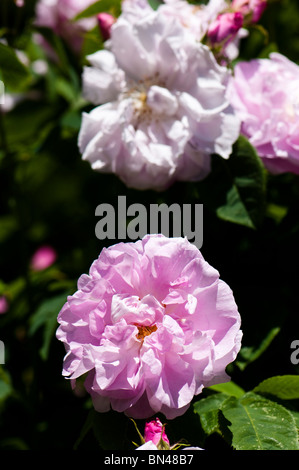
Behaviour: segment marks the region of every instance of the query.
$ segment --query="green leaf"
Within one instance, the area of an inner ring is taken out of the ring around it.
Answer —
[[[29,448],[27,444],[21,439],[17,438],[9,438],[5,439],[2,439],[0,443],[0,448],[3,450],[29,450]]]
[[[149,5],[151,6],[153,10],[157,10],[159,6],[160,6],[162,2],[158,0],[148,0]]]
[[[100,31],[100,29],[97,24],[97,26],[91,30],[88,31],[84,34],[81,55],[84,58],[102,49],[104,45],[102,35]]]
[[[11,396],[12,390],[12,389],[10,385],[5,382],[1,379],[0,380],[0,402],[4,401],[10,394]]]
[[[0,404],[4,402],[13,392],[13,389],[11,384],[11,380],[9,376],[0,365]]]
[[[93,427],[94,415],[95,412],[92,408],[88,414],[87,418],[82,428],[79,436],[74,446],[74,450],[77,450],[79,446],[88,433],[92,428]]]
[[[31,318],[30,321],[29,336],[33,336],[40,327],[44,327],[43,342],[42,346],[40,349],[40,355],[43,360],[47,360],[51,340],[57,327],[57,317],[59,312],[66,301],[67,296],[69,292],[65,292],[43,302],[36,311]]]
[[[11,92],[12,91],[17,91],[22,90],[24,86],[28,85],[31,79],[31,75],[23,63],[19,59],[17,55],[14,50],[10,47],[0,43],[0,67],[2,79],[4,83],[5,89],[9,88]]]
[[[267,217],[271,218],[278,224],[280,223],[287,214],[288,213],[288,209],[287,207],[271,203],[268,203],[266,209],[266,213]]]
[[[216,213],[221,219],[249,227],[250,228],[257,228],[261,223],[263,218],[265,206],[266,173],[262,163],[255,150],[244,136],[240,136],[233,148],[232,154],[228,160],[222,162],[223,170],[222,176],[228,184],[225,203],[218,207]]]
[[[8,239],[13,236],[12,235],[18,228],[17,222],[15,218],[11,215],[7,215],[0,218],[0,242],[2,243],[7,239]]]
[[[115,16],[116,17],[120,15],[121,11],[121,0],[99,0],[94,3],[75,16],[74,21],[76,21],[83,18],[86,18],[97,15],[99,13],[105,12],[109,12]]]
[[[227,394],[223,393],[215,393],[194,403],[193,408],[195,413],[199,415],[202,428],[207,435],[210,435],[214,433],[221,433],[219,418],[219,411],[222,405],[227,399]]]
[[[55,119],[57,119],[58,112],[59,110],[47,103],[31,101],[25,101],[21,103],[5,117],[5,128],[7,144],[9,148],[12,152],[25,147],[27,151],[29,146],[36,148],[41,144],[48,135],[50,131],[55,125]],[[28,113],[28,109],[30,109],[30,113]]]
[[[239,351],[238,357],[235,363],[239,369],[243,371],[248,365],[258,359],[267,349],[280,331],[280,327],[273,327],[266,336],[257,347],[250,346],[250,347],[245,346],[241,348],[240,353]]]
[[[288,400],[299,399],[299,376],[293,375],[284,375],[282,376],[277,376],[266,379],[253,389],[253,392],[260,394],[272,395],[280,399],[284,400]]]
[[[299,450],[298,435],[295,420],[291,413],[284,407],[274,402],[255,394],[252,392],[248,392],[242,398],[230,397],[222,404],[221,410],[225,417],[230,423],[229,428],[232,434],[232,445],[237,450]]]
[[[237,397],[238,398],[244,395],[245,391],[240,387],[232,381],[229,382],[215,385],[208,387],[210,389],[219,392],[224,393],[228,395]]]

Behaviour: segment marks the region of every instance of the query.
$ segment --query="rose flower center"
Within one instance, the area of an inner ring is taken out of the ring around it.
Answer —
[[[135,326],[137,326],[138,330],[136,337],[139,340],[143,340],[145,336],[148,336],[153,332],[157,330],[157,326],[156,325],[150,326],[141,325],[134,323]]]

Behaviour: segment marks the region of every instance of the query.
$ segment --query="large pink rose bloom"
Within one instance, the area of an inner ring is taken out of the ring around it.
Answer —
[[[105,412],[111,408],[134,418],[147,418],[160,411],[170,420],[182,414],[187,410],[194,395],[199,394],[205,386],[229,381],[224,368],[236,358],[241,343],[240,316],[231,290],[226,283],[219,279],[219,273],[205,261],[198,249],[184,238],[167,238],[162,235],[148,235],[136,242],[120,243],[103,250],[97,260],[92,264],[89,275],[82,275],[78,283],[78,291],[68,298],[58,317],[59,326],[56,337],[65,343],[67,353],[64,359],[63,375],[73,380],[87,373],[85,387],[92,397],[95,410]]]
[[[268,170],[275,174],[287,172],[299,173],[299,67],[284,56],[277,53],[272,53],[269,59],[258,59],[237,64],[235,68],[235,75],[229,86],[229,94],[231,102],[242,122],[242,132],[249,140],[256,149]]]
[[[82,45],[84,33],[96,26],[97,22],[96,18],[88,18],[77,21],[72,20],[82,11],[95,2],[95,0],[38,0],[36,7],[36,17],[35,24],[38,26],[49,28],[53,30],[56,34],[60,36],[77,52],[79,51]]]
[[[233,144],[239,134],[239,122],[226,98],[226,87],[229,76],[227,69],[218,65],[212,53],[206,46],[195,42],[193,37],[174,19],[167,18],[160,13],[153,12],[133,24],[121,17],[111,28],[110,50],[102,50],[90,56],[91,67],[86,67],[83,74],[83,90],[85,98],[97,106],[89,114],[83,113],[79,139],[79,146],[83,159],[89,161],[93,169],[102,172],[116,173],[131,188],[165,190],[176,180],[186,181],[203,179],[210,172],[210,155],[216,153],[225,158],[229,158]]]

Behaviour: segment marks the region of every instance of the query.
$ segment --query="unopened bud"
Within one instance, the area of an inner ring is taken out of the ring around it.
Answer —
[[[218,15],[216,19],[210,26],[208,30],[208,37],[212,44],[216,44],[227,43],[234,39],[240,29],[243,25],[243,15],[239,12],[234,12],[232,13],[226,13]]]
[[[116,19],[115,17],[108,13],[100,13],[97,17],[100,30],[104,41],[105,41],[110,38],[110,33],[112,25],[115,23]]]
[[[232,4],[231,5],[232,9],[236,12],[240,12],[244,17],[250,17],[250,18],[249,22],[254,23],[258,22],[264,11],[267,5],[267,0],[233,0]]]

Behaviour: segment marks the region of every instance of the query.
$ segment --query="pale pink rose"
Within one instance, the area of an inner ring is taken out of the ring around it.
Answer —
[[[158,444],[161,439],[168,444],[169,444],[169,441],[164,428],[161,422],[157,417],[156,419],[146,423],[144,433],[144,438],[145,442],[151,441],[156,445]]]
[[[267,0],[233,0],[231,6],[232,9],[241,13],[244,17],[248,16],[250,17],[249,22],[254,23],[258,22],[263,13],[267,6]]]
[[[198,5],[190,4],[184,0],[166,0],[159,8],[161,12],[167,16],[176,18],[181,24],[184,27],[193,35],[196,40],[201,41],[206,34],[208,30],[210,23],[214,21],[218,15],[227,7],[225,0],[212,0],[206,5]]]
[[[56,261],[57,255],[55,250],[50,246],[44,245],[46,246],[41,246],[34,254],[31,259],[31,263],[30,264],[31,268],[35,271],[38,271],[43,270],[49,267]]]
[[[127,186],[142,189],[164,190],[175,181],[196,181],[204,178],[210,172],[210,155],[216,153],[225,158],[229,158],[233,145],[239,134],[239,123],[226,98],[226,87],[230,73],[218,64],[208,47],[196,42],[176,20],[167,18],[160,13],[153,12],[133,24],[121,17],[112,27],[108,50],[102,50],[88,57],[91,67],[85,67],[83,75],[83,92],[86,99],[97,106],[88,114],[83,114],[78,143],[83,159],[89,161],[93,169],[101,172],[117,174]]]
[[[96,18],[87,18],[77,21],[72,21],[78,14],[89,6],[94,3],[95,0],[38,0],[36,7],[36,16],[35,23],[37,26],[49,28],[64,39],[74,51],[79,52],[82,46],[84,33],[96,26],[97,22]]]
[[[151,14],[153,11],[152,7],[149,4],[147,0],[122,0],[122,4],[121,5],[122,11],[121,16],[126,18],[129,22],[133,23],[139,20],[144,17],[148,14]]]
[[[157,451],[158,449],[156,445],[151,441],[149,441],[136,448],[136,450],[153,450]]]
[[[196,5],[188,3],[186,0],[165,0],[158,8],[159,13],[163,14],[170,19],[174,18],[187,30],[192,34],[197,41],[201,41],[207,32],[210,23],[216,19],[218,15],[227,9],[228,5],[225,0],[210,0],[207,5]],[[147,0],[124,0],[122,4],[122,16],[126,18],[128,21],[133,22],[153,12]]]
[[[115,17],[108,13],[101,13],[97,15],[97,18],[100,30],[104,41],[109,39],[110,37],[110,31],[113,24],[115,23],[116,19]]]
[[[78,291],[68,298],[58,317],[57,338],[64,343],[67,352],[63,363],[63,375],[69,378],[73,384],[78,377],[86,374],[85,386],[92,398],[95,409],[100,412],[106,412],[111,408],[134,418],[148,418],[161,411],[169,420],[183,414],[188,408],[193,397],[201,392],[203,387],[228,381],[225,367],[235,359],[241,345],[240,316],[231,290],[227,284],[219,279],[219,273],[205,261],[199,250],[185,238],[168,238],[162,235],[148,235],[136,242],[120,243],[103,249],[98,259],[93,262],[88,275],[82,275],[78,282]]]
[[[209,39],[213,45],[222,43],[226,44],[232,41],[236,36],[238,32],[243,26],[243,18],[242,14],[238,12],[232,13],[225,13],[218,16],[215,21],[210,24],[207,34]]]
[[[269,59],[256,59],[249,62],[239,62],[235,68],[235,76],[231,80],[229,87],[229,96],[231,102],[242,122],[242,132],[256,149],[269,171],[275,173],[293,172],[299,175],[299,67],[281,54],[273,53]]]
[[[3,314],[7,312],[9,307],[8,302],[5,296],[0,296],[0,314]]]

